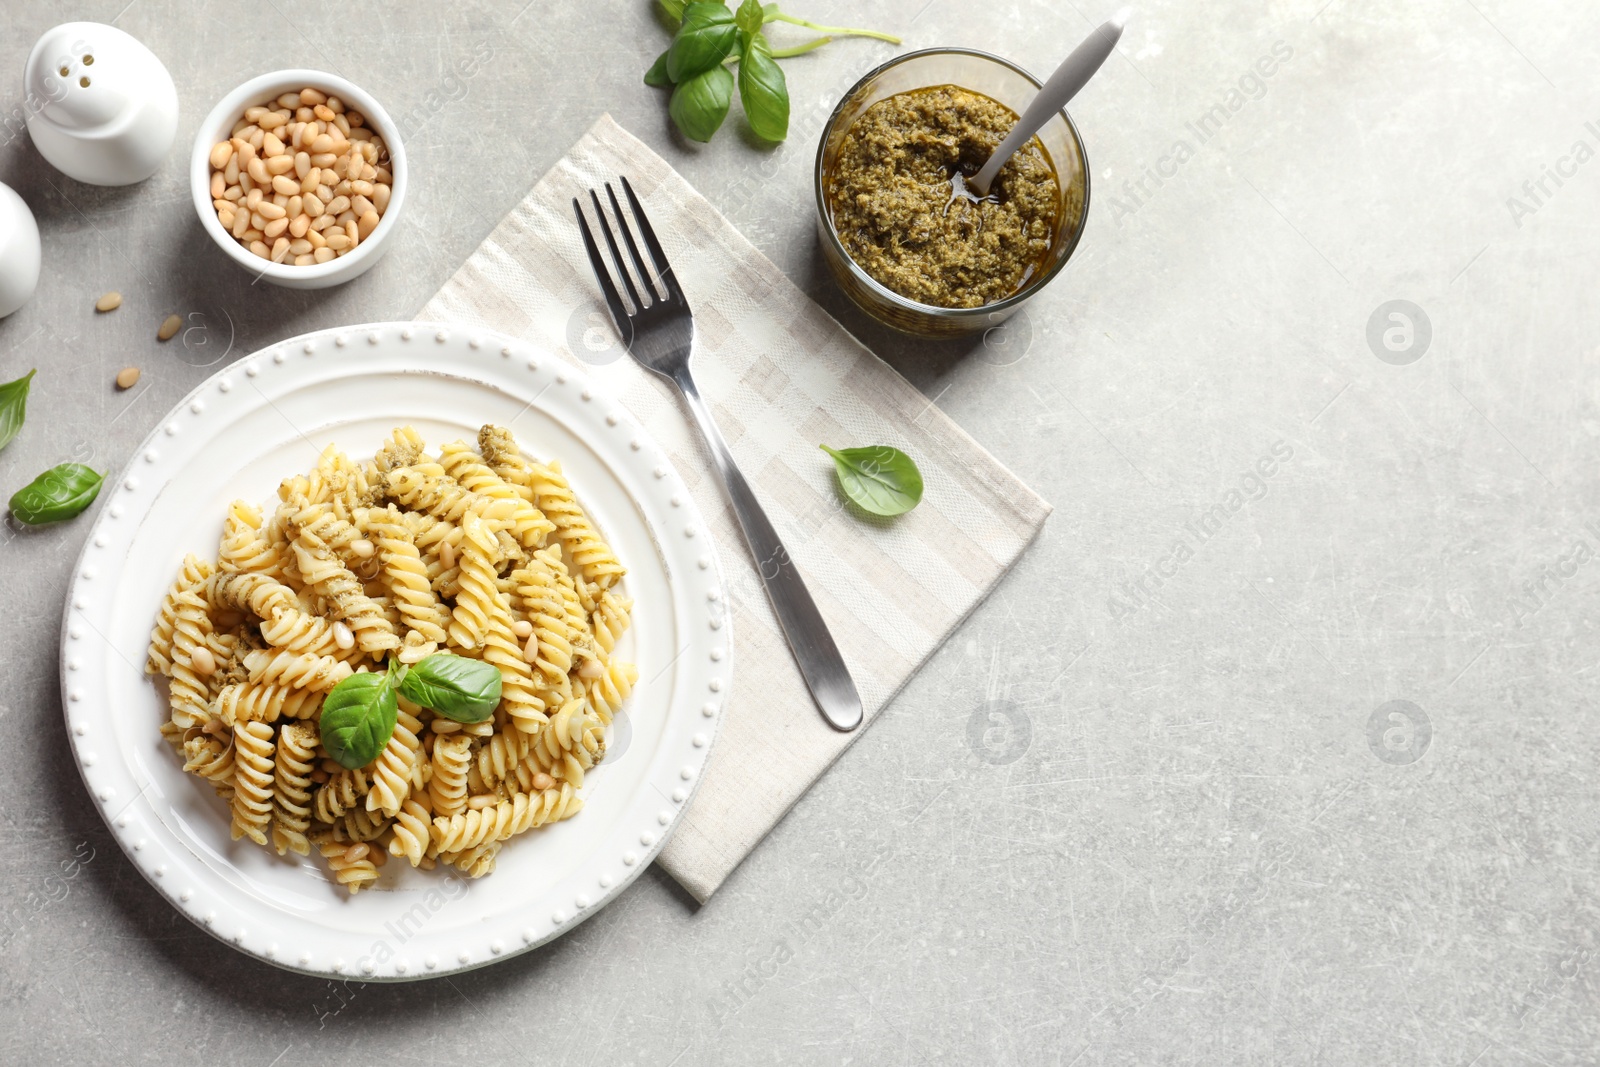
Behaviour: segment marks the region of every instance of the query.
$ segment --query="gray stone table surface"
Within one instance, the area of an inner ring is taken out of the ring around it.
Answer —
[[[600,915],[546,949],[446,981],[342,987],[273,970],[219,944],[169,907],[126,861],[82,789],[61,723],[56,636],[69,569],[89,522],[0,536],[0,1063],[377,1063],[1582,1064],[1600,1059],[1594,594],[1600,571],[1600,399],[1594,285],[1600,262],[1600,75],[1594,63],[1600,8],[1574,0],[1235,0],[1141,4],[1117,55],[1073,106],[1094,163],[1092,220],[1075,262],[1020,320],[971,345],[925,345],[891,336],[851,309],[824,274],[813,235],[809,172],[820,122],[841,92],[894,48],[846,40],[789,63],[794,136],[764,151],[730,128],[705,148],[677,140],[641,74],[667,37],[644,0],[584,4],[7,0],[0,12],[0,105],[19,106],[22,61],[39,33],[69,17],[116,22],[164,58],[182,95],[179,148],[150,182],[97,189],[66,180],[5,120],[0,172],[38,214],[46,266],[37,296],[0,325],[0,379],[39,367],[27,429],[0,457],[5,492],[68,457],[117,469],[170,405],[221,364],[287,335],[342,323],[410,317],[593,118],[607,110],[669,159],[798,283],[1057,507],[1040,540],[981,609],[705,907],[652,870]],[[407,123],[416,184],[399,243],[373,272],[344,288],[308,294],[251,285],[198,231],[184,177],[187,144],[213,99],[251,73],[301,64],[335,69],[365,86]],[[798,15],[901,32],[907,48],[955,43],[1000,51],[1043,73],[1112,8],[1070,1],[783,0]],[[173,311],[202,329],[163,347],[153,333]],[[111,378],[130,363],[145,373],[136,391],[116,392]],[[115,315],[91,311],[109,288],[126,297]]]

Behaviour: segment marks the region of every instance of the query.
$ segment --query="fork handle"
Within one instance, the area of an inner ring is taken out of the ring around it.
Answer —
[[[738,521],[755,560],[768,597],[815,702],[825,719],[838,730],[851,731],[859,725],[864,714],[856,686],[828,629],[797,568],[746,479],[742,475],[686,365],[673,376],[710,451]]]

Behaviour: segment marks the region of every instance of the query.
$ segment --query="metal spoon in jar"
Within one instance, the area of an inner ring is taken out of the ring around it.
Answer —
[[[965,180],[958,170],[951,179],[954,196],[974,201],[988,196],[992,183],[1003,165],[1041,129],[1053,115],[1059,112],[1092,77],[1110,55],[1119,41],[1130,12],[1125,7],[1113,18],[1100,26],[1064,60],[1043,86],[990,158],[974,177]]]

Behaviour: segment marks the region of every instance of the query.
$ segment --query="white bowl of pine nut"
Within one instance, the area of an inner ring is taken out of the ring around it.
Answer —
[[[277,285],[305,289],[323,288],[347,282],[365,272],[379,260],[403,210],[407,181],[406,153],[393,120],[374,98],[345,79],[324,72],[300,69],[279,71],[252,78],[223,97],[201,124],[191,158],[191,190],[201,225],[225,253],[251,273]]]

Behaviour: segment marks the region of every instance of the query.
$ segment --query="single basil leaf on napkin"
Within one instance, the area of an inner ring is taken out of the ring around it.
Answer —
[[[738,30],[733,13],[721,3],[696,2],[688,5],[685,10],[682,23],[668,51],[666,69],[671,80],[680,84],[703,72],[718,67],[737,50]]]
[[[758,32],[752,36],[739,64],[738,81],[742,105],[752,130],[764,140],[779,142],[786,138],[790,111],[790,101],[784,74],[772,56],[770,45],[764,35]],[[755,0],[746,0],[747,4],[753,4]]]
[[[399,686],[400,693],[409,700],[458,722],[473,723],[482,721],[492,715],[501,697],[502,674],[493,664],[447,653],[436,653],[425,658],[406,673]]]
[[[888,517],[902,514],[917,506],[923,495],[923,481],[919,470],[913,460],[900,450],[886,446],[873,446],[836,450],[821,444],[822,449],[834,458],[840,487],[849,499],[871,514]]]
[[[320,720],[321,741],[331,757],[343,767],[354,769],[364,766],[376,758],[387,744],[396,726],[398,706],[391,671],[384,673],[359,673],[347,677],[330,691],[322,706]]]
[[[675,88],[669,104],[669,112],[675,123],[685,136],[697,141],[706,142],[710,140],[725,118],[731,104],[735,81],[733,75],[724,67],[716,66],[678,84]]]
[[[666,62],[668,53],[664,51],[655,61],[645,74],[643,79],[645,84],[654,87],[670,87],[673,83],[667,72]]]
[[[12,514],[18,521],[28,525],[41,525],[70,519],[82,513],[96,499],[105,476],[84,465],[69,462],[61,464],[41,474],[31,483],[13,495],[9,503]]]
[[[4,448],[18,434],[25,420],[26,412],[26,404],[31,382],[37,370],[30,370],[27,375],[11,382],[0,384],[0,449]]]

